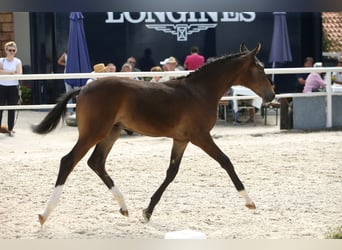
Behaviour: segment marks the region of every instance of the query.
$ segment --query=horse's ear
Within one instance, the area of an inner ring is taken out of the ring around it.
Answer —
[[[252,52],[254,55],[258,54],[261,48],[261,44],[259,42],[257,46]]]
[[[249,52],[249,49],[247,48],[245,43],[242,43],[240,46],[240,52]]]

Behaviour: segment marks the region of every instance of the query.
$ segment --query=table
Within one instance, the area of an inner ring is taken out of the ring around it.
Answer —
[[[232,96],[250,96],[257,97],[250,100],[252,100],[252,105],[257,108],[260,109],[261,109],[262,103],[263,103],[262,98],[258,96],[255,92],[248,88],[240,85],[235,85],[231,87],[233,94],[232,92]],[[238,100],[234,99],[236,100],[233,100],[233,106],[234,112],[238,112],[239,108],[238,104]]]
[[[339,84],[335,83],[330,87],[332,88],[332,92],[342,92],[342,84]]]

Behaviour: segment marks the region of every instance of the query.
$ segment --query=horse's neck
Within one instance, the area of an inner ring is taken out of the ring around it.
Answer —
[[[236,63],[222,62],[222,63],[226,64],[221,66],[221,68],[215,65],[217,67],[209,68],[209,67],[201,70],[196,76],[193,76],[197,78],[193,83],[198,90],[206,94],[211,97],[217,102],[229,89],[234,83],[235,85],[239,74],[240,65]]]

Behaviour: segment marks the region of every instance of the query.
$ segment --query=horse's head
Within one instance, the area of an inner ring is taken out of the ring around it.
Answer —
[[[241,44],[240,49],[241,53],[245,53],[244,58],[246,61],[244,65],[245,74],[242,75],[239,82],[240,83],[251,89],[261,97],[267,102],[273,100],[275,95],[274,90],[274,84],[265,73],[264,66],[259,60],[256,56],[260,50],[261,46],[259,43],[253,51],[249,51],[245,44]]]

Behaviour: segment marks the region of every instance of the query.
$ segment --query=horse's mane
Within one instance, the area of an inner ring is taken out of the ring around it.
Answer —
[[[190,77],[195,74],[196,74],[205,70],[209,67],[216,65],[223,62],[223,61],[233,59],[247,54],[247,52],[239,52],[237,53],[225,55],[218,57],[214,58],[212,62],[204,64],[203,66],[197,69],[189,74],[185,76],[176,77],[178,78],[176,79],[181,79]]]

